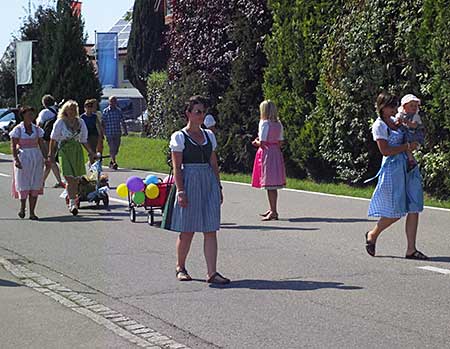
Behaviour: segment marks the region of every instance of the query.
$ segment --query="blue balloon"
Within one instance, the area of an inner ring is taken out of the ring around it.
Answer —
[[[157,184],[159,181],[157,176],[153,175],[149,175],[145,178],[144,182],[146,185],[153,184]]]

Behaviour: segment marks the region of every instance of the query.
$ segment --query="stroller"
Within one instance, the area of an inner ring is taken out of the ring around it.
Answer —
[[[155,210],[160,210],[162,215],[168,197],[173,184],[172,183],[173,176],[171,172],[168,177],[168,181],[164,182],[160,177],[157,184],[159,191],[158,197],[151,199],[146,196],[144,202],[140,204],[133,202],[132,197],[132,193],[128,192],[128,200],[130,220],[132,222],[136,222],[136,208],[143,207],[147,212],[147,221],[149,225],[153,226],[155,222],[154,219]]]
[[[102,156],[101,153],[97,153],[95,162],[90,167],[87,175],[82,176],[78,178],[78,194],[76,203],[78,208],[80,207],[80,202],[84,201],[89,202],[95,202],[97,209],[100,205],[100,202],[103,202],[104,209],[108,209],[109,205],[109,182],[108,175],[102,173],[102,160],[110,156]],[[65,191],[66,204],[69,204],[69,199]]]

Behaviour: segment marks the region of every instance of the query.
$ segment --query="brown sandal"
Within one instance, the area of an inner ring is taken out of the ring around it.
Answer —
[[[192,280],[191,276],[190,276],[185,268],[181,268],[176,270],[176,278],[180,281],[190,281]]]
[[[230,279],[226,278],[217,272],[215,272],[207,281],[207,283],[224,285],[227,284],[231,283]]]
[[[278,214],[276,213],[272,213],[274,212],[269,211],[269,213],[263,218],[260,220],[265,221],[278,220]]]

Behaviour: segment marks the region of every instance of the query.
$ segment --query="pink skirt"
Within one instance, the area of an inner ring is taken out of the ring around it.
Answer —
[[[258,148],[255,159],[252,176],[252,187],[267,189],[276,189],[284,187],[286,184],[286,179],[284,161],[279,144],[266,144]]]

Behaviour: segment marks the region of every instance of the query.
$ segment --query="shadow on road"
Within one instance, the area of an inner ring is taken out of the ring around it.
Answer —
[[[305,231],[312,231],[321,230],[318,228],[313,228],[291,227],[276,226],[258,225],[239,225],[232,223],[222,223],[221,225],[221,229],[247,230],[261,230],[265,231],[274,230],[298,231],[300,230]]]
[[[319,217],[302,217],[300,218],[294,218],[288,219],[289,222],[293,222],[314,223],[322,222],[331,223],[348,223],[369,222],[374,222],[374,220],[359,218],[341,218]]]
[[[68,215],[64,216],[44,217],[39,219],[40,222],[86,222],[105,221],[118,221],[121,219],[116,219],[111,217],[99,216],[77,216]]]
[[[217,285],[211,284],[210,288],[234,288],[241,289],[264,290],[283,290],[304,291],[308,291],[322,289],[354,290],[359,290],[363,287],[355,286],[347,286],[339,282],[324,282],[305,280],[256,280],[245,279],[243,280],[232,281],[229,285]]]
[[[428,260],[415,260],[407,259],[403,256],[383,255],[377,255],[379,256],[375,256],[375,258],[381,258],[398,259],[402,259],[406,261],[416,261],[428,263],[431,262],[439,262],[450,263],[450,257],[448,256],[436,256],[432,257],[430,256]]]
[[[0,279],[0,287],[21,287],[22,285],[15,282],[10,281],[8,280]]]

